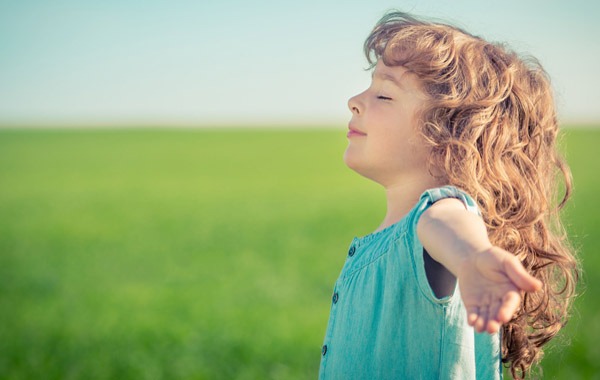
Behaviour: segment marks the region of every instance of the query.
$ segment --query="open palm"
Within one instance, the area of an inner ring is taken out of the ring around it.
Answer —
[[[501,324],[510,320],[520,304],[522,291],[535,291],[541,289],[542,283],[530,275],[515,256],[498,247],[492,247],[484,252],[473,256],[462,264],[458,275],[458,279],[461,296],[467,311],[467,322],[479,332],[486,331],[491,334],[498,331]]]

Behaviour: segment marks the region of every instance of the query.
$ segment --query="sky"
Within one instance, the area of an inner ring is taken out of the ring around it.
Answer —
[[[151,0],[0,0],[0,125],[11,126],[159,125],[164,126],[289,125],[345,125],[350,117],[346,99],[368,87],[370,77],[362,50],[364,40],[377,20],[390,8],[444,20],[492,41],[505,42],[516,51],[538,57],[552,79],[561,121],[569,123],[600,123],[600,2],[585,0],[559,1],[522,0],[490,1],[359,1],[307,0],[303,1]]]

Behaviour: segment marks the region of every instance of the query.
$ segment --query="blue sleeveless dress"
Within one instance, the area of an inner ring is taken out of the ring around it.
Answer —
[[[499,334],[476,333],[467,323],[465,309],[460,297],[458,285],[451,296],[439,299],[434,294],[428,282],[424,266],[423,247],[417,237],[416,228],[420,215],[437,200],[450,197],[460,199],[469,211],[479,214],[477,206],[471,197],[455,187],[447,186],[425,191],[416,205],[402,220],[382,230],[360,238],[353,239],[340,275],[334,286],[330,315],[323,346],[319,375],[320,380],[343,379],[502,379],[502,373]]]

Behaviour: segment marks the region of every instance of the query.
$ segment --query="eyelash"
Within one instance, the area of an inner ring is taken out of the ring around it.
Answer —
[[[388,97],[382,96],[377,96],[377,99],[386,100],[391,100],[393,99]]]

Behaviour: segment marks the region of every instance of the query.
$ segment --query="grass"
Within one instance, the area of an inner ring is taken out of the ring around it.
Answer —
[[[0,379],[99,379],[307,379],[316,377],[332,287],[343,261],[351,237],[367,233],[377,225],[385,209],[382,190],[344,168],[341,158],[346,143],[342,131],[277,130],[0,130]],[[566,148],[575,179],[576,193],[566,212],[568,229],[581,253],[586,271],[584,295],[578,299],[572,321],[564,331],[570,342],[551,345],[543,363],[544,378],[600,379],[599,325],[594,323],[600,313],[595,305],[600,284],[599,238],[595,232],[600,223],[596,193],[600,188],[600,160],[593,154],[600,141],[600,130],[568,130]]]

